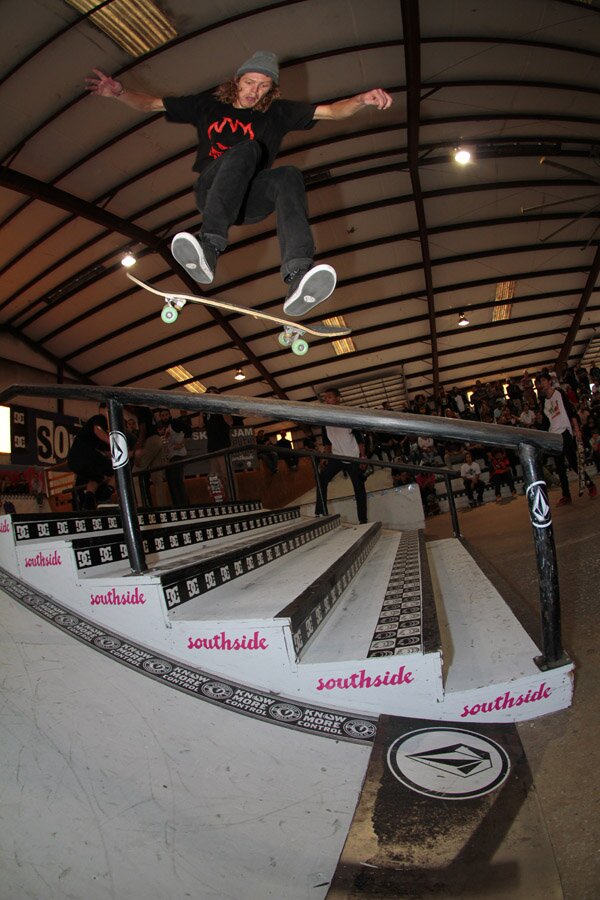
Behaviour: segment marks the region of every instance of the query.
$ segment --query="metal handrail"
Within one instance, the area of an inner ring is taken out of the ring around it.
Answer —
[[[131,468],[126,452],[122,406],[155,406],[245,416],[262,416],[275,421],[295,421],[324,426],[336,426],[390,434],[428,435],[439,440],[473,442],[492,447],[506,447],[518,450],[523,470],[538,569],[541,618],[542,654],[537,662],[541,669],[564,665],[568,661],[562,649],[559,582],[550,508],[543,473],[542,454],[562,454],[562,436],[542,431],[463,420],[359,408],[295,402],[268,398],[252,398],[235,395],[226,397],[219,394],[194,395],[141,389],[80,385],[38,385],[16,384],[0,392],[0,405],[18,396],[107,402],[111,435],[111,452],[118,486],[125,540],[133,573],[147,571],[135,506]],[[455,532],[459,526],[453,517]]]
[[[105,401],[112,398],[124,405],[157,406],[203,412],[215,412],[241,416],[263,416],[276,421],[288,420],[318,425],[342,426],[369,431],[401,434],[428,435],[441,440],[477,442],[489,446],[517,449],[525,442],[546,453],[557,454],[563,452],[560,436],[537,430],[472,421],[381,410],[290,401],[268,398],[253,398],[236,395],[225,396],[211,393],[196,395],[153,390],[79,385],[21,385],[15,384],[0,392],[0,405],[21,394],[33,397]]]

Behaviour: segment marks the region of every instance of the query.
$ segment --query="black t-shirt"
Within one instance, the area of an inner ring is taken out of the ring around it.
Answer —
[[[89,418],[76,434],[69,455],[70,458],[78,458],[88,456],[95,451],[102,451],[107,452],[109,448],[108,444],[96,436],[94,429],[97,425],[108,434],[108,423],[106,417],[100,413]]]
[[[229,447],[231,443],[230,436],[230,427],[222,415],[217,413],[204,413],[204,424],[207,435],[207,452],[214,452]]]
[[[232,105],[216,100],[212,91],[194,95],[163,98],[167,120],[174,123],[189,124],[196,127],[199,142],[194,171],[201,172],[214,160],[231,147],[245,140],[254,140],[259,142],[263,150],[262,168],[270,168],[277,154],[283,138],[289,131],[310,129],[315,124],[314,115],[316,104],[284,100],[275,100],[266,112],[259,112],[254,109],[237,109]]]

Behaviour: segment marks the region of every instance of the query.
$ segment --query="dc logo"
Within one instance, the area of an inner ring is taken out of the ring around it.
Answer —
[[[112,464],[113,469],[118,469],[126,465],[128,461],[128,450],[126,437],[121,431],[110,431],[110,448]]]
[[[546,485],[544,481],[535,481],[527,489],[527,495],[529,503],[532,523],[537,528],[547,528],[551,523],[551,519],[550,506],[547,498],[546,489]]]

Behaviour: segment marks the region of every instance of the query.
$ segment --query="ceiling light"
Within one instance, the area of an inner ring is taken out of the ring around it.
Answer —
[[[469,163],[471,159],[471,154],[469,150],[460,147],[456,147],[454,151],[454,161],[461,165],[465,165]]]
[[[122,257],[121,261],[121,265],[127,268],[129,268],[135,265],[137,261],[135,256],[129,252]]]
[[[352,338],[347,337],[336,340],[332,340],[332,345],[337,356],[354,352],[356,348]],[[347,324],[342,316],[335,316],[323,320],[323,323],[328,326],[339,327],[348,327]]]
[[[461,313],[459,313],[458,323],[458,327],[466,327],[470,324],[469,320],[462,311]]]
[[[509,319],[511,314],[512,306],[511,300],[515,297],[516,281],[507,281],[496,284],[495,303],[492,314],[492,321],[500,321]]]
[[[151,0],[112,0],[110,4],[96,0],[67,0],[68,4],[83,13],[90,13],[89,20],[132,56],[137,57],[161,46],[177,37],[176,31],[163,11]],[[97,7],[101,7],[97,11],[93,11]]]
[[[246,377],[241,367],[238,367],[234,376],[234,380],[242,382],[241,381],[245,380]]]
[[[166,370],[169,375],[175,380],[181,383],[186,382],[183,385],[186,390],[192,393],[206,393],[206,387],[200,382],[196,380],[192,380],[194,377],[185,367],[177,365]]]

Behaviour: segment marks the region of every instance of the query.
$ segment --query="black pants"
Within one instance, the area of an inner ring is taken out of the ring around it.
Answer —
[[[231,225],[257,223],[275,211],[277,219],[277,230],[281,253],[281,273],[284,278],[293,272],[311,265],[314,257],[314,243],[308,219],[303,176],[296,167],[284,166],[274,169],[261,169],[262,152],[258,142],[247,140],[226,151],[201,174],[195,186],[196,202],[203,215],[202,235],[221,251],[226,248],[228,241],[228,230]]]
[[[570,491],[567,473],[567,464],[576,473],[578,473],[577,446],[574,436],[568,430],[562,432],[563,446],[563,453],[559,456],[555,457],[557,473],[559,477],[563,496],[570,497]],[[586,472],[585,475],[585,481],[588,485],[592,483]]]
[[[352,482],[356,499],[357,513],[359,523],[367,523],[367,500],[365,484],[359,463],[345,463],[340,460],[334,459],[327,461],[325,467],[319,472],[319,479],[323,501],[323,505],[321,505],[319,493],[317,495],[315,514],[320,515],[327,514],[327,488],[330,481],[342,470],[347,472]]]
[[[173,505],[177,507],[183,507],[188,505],[188,501],[184,479],[184,464],[165,468],[165,472],[166,478]]]
[[[477,501],[481,503],[485,488],[485,484],[479,479],[474,485],[472,479],[464,477],[463,482],[466,494],[470,502],[473,502],[474,496],[474,489],[477,495]]]
[[[511,471],[507,470],[506,472],[492,475],[490,481],[495,491],[495,497],[497,498],[501,496],[501,488],[502,484],[507,484],[512,494],[515,494],[515,487],[514,478]]]

